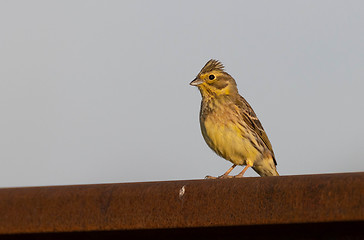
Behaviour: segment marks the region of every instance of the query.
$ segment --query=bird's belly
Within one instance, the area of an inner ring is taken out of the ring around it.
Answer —
[[[240,126],[232,122],[228,123],[228,124],[220,122],[215,119],[209,119],[207,118],[204,123],[202,127],[202,133],[208,145],[213,150],[219,155],[235,164],[240,165],[246,164],[246,160],[248,159],[254,162],[260,154],[260,152],[254,145],[254,136],[250,135],[248,131],[245,130]]]

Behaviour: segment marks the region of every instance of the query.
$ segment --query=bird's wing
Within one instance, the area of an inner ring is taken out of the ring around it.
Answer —
[[[264,129],[254,111],[248,102],[241,96],[240,95],[237,102],[237,106],[239,107],[239,112],[243,118],[244,121],[251,129],[253,131],[259,136],[269,150],[271,151],[275,165],[277,165],[272,147],[272,146]]]

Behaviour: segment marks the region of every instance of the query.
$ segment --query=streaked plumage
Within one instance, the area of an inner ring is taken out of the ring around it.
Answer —
[[[252,167],[260,176],[278,176],[276,169],[276,162],[272,146],[260,122],[255,113],[249,104],[243,97],[239,95],[236,82],[229,74],[224,71],[224,67],[221,62],[212,59],[206,63],[197,76],[190,84],[198,87],[202,96],[200,115],[200,123],[202,134],[208,146],[220,156],[234,164],[226,173],[220,176],[220,178],[227,178],[232,169],[237,165],[246,165],[243,171],[234,177],[242,177],[248,167]]]

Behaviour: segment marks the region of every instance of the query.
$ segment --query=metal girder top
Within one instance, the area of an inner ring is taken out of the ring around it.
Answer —
[[[151,230],[161,231],[171,229],[182,231],[186,229],[243,228],[262,226],[278,226],[304,224],[311,224],[350,223],[363,225],[364,221],[364,173],[333,174],[246,178],[238,179],[202,180],[105,184],[17,188],[0,189],[0,237],[10,234],[67,233],[74,232],[136,231]]]

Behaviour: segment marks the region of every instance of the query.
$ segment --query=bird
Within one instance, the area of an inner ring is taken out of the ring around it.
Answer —
[[[249,103],[239,94],[236,82],[233,77],[224,70],[224,66],[219,60],[211,59],[205,65],[198,74],[194,80],[190,82],[190,85],[195,86],[199,89],[202,97],[199,118],[201,131],[204,139],[208,146],[219,156],[229,161],[233,164],[225,173],[218,177],[206,176],[207,179],[228,178],[242,178],[249,167],[250,167],[262,177],[271,176],[279,176],[276,167],[277,163],[275,157],[272,146],[262,125]],[[229,176],[230,172],[238,165],[245,166],[241,172],[234,176]]]

